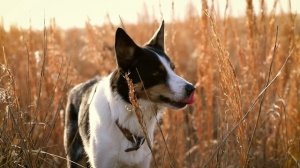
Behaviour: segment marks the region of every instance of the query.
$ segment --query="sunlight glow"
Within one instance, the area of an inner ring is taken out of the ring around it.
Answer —
[[[187,7],[189,3],[193,3],[198,13],[200,13],[201,7],[201,1],[185,0],[153,0],[149,1],[135,0],[109,0],[111,1],[99,0],[78,1],[70,0],[6,0],[8,1],[0,0],[0,14],[1,20],[0,20],[6,29],[11,25],[19,26],[23,28],[27,28],[31,25],[33,28],[42,29],[44,25],[44,17],[47,25],[50,18],[54,18],[58,26],[63,28],[78,27],[84,27],[85,22],[89,20],[93,24],[100,25],[106,21],[107,21],[108,16],[113,24],[120,24],[119,16],[125,22],[135,22],[138,20],[138,16],[143,15],[146,9],[150,16],[153,16],[159,20],[163,17],[167,21],[173,20],[171,18],[182,19],[188,14]],[[243,11],[245,11],[245,0],[231,0],[230,12],[234,16],[244,15]],[[215,7],[222,15],[224,12],[226,0],[215,0]],[[288,11],[288,0],[281,0],[279,6],[278,12],[283,11]],[[299,12],[300,6],[299,0],[291,0],[293,12]],[[259,8],[259,0],[253,0],[256,13]],[[274,0],[267,1],[267,10],[270,11]],[[174,3],[174,17],[172,14],[172,3]]]

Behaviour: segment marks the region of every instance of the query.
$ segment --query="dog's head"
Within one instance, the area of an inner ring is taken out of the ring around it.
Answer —
[[[116,32],[115,43],[116,58],[118,66],[119,75],[115,75],[115,80],[112,84],[124,100],[128,102],[128,89],[127,84],[122,74],[129,73],[129,76],[132,80],[135,86],[135,91],[138,98],[147,100],[172,108],[180,108],[184,107],[188,104],[192,104],[194,100],[193,96],[195,89],[193,85],[178,75],[174,71],[174,65],[164,51],[164,23],[163,21],[160,27],[148,43],[147,43],[142,47],[138,46],[127,34],[122,28],[118,28]]]

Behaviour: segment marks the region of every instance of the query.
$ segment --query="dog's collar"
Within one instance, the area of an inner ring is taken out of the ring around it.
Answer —
[[[145,140],[145,137],[136,135],[131,132],[131,131],[126,128],[122,127],[119,123],[117,119],[115,122],[118,127],[123,134],[129,142],[130,141],[133,145],[133,146],[129,148],[125,149],[125,152],[129,152],[138,150],[143,144]]]

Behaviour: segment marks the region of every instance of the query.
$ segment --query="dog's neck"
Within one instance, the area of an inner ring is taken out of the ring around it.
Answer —
[[[141,126],[138,120],[134,109],[132,105],[124,99],[122,95],[118,92],[116,87],[121,87],[126,88],[128,84],[123,82],[124,86],[115,86],[117,85],[116,81],[123,77],[118,71],[114,71],[110,76],[110,83],[111,89],[110,94],[110,104],[112,120],[114,123],[119,122],[116,124],[119,128],[123,134],[130,134],[136,137],[145,137]],[[153,135],[156,122],[160,120],[162,113],[164,108],[148,100],[138,99],[138,103],[142,113],[142,117],[146,127],[148,135],[151,141],[153,139]],[[126,130],[127,133],[124,133],[124,130]],[[124,135],[127,139],[126,135]]]
[[[111,74],[110,83],[112,91],[113,92],[117,92],[119,95],[125,102],[130,103],[129,98],[129,90],[127,82],[124,76],[126,74],[120,69],[115,69]]]
[[[110,106],[112,114],[112,119],[114,122],[116,121],[124,128],[128,129],[131,133],[139,136],[143,136],[144,134],[141,128],[141,126],[138,120],[136,112],[133,106],[122,99],[117,93],[113,93],[112,100],[110,103]],[[156,105],[146,100],[139,99],[138,101],[139,107],[141,111],[143,120],[147,129],[147,131],[150,135],[153,132],[156,121],[160,119],[162,114],[163,108]]]
[[[114,115],[113,113],[113,118],[114,120],[118,120],[121,125],[125,126],[126,122],[129,122],[129,129],[132,121],[132,119],[133,119],[137,121],[137,118],[134,109],[129,100],[129,90],[128,85],[123,73],[118,69],[111,73],[110,78],[111,94],[113,95],[109,96],[113,100],[109,102],[115,104],[111,107],[116,109],[112,109],[113,112],[118,112],[118,114]],[[138,103],[139,107],[142,112],[143,119],[146,124],[154,119],[164,108],[157,104],[152,102],[149,100],[138,98]]]

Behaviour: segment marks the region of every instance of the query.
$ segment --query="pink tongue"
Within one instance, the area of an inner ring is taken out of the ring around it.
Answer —
[[[194,92],[192,92],[188,98],[183,101],[188,104],[193,104],[194,102]]]

